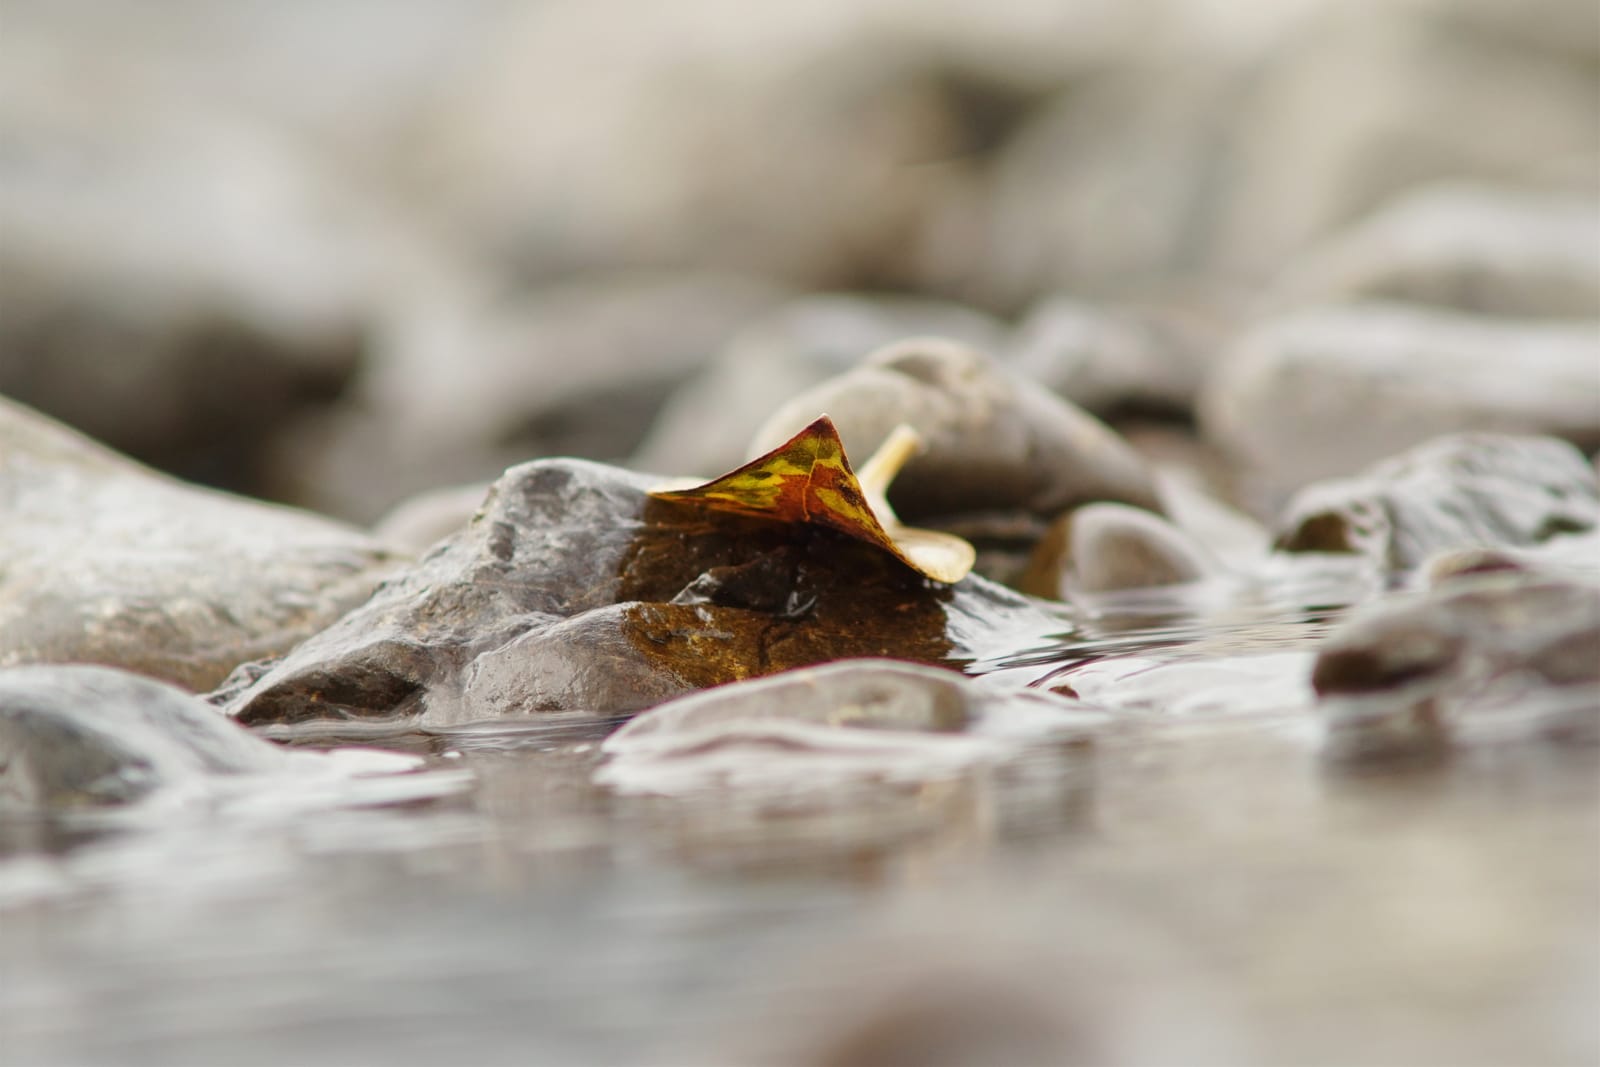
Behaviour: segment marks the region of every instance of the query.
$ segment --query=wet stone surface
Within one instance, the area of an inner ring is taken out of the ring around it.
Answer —
[[[1483,434],[1440,438],[1374,466],[1360,477],[1308,486],[1292,499],[1279,523],[1278,546],[1294,552],[1351,552],[1365,554],[1387,567],[1409,569],[1437,551],[1471,545],[1511,547],[1537,545],[1561,534],[1588,531],[1600,523],[1600,487],[1580,451],[1555,439]]]
[[[335,779],[351,775],[383,775],[412,770],[419,761],[399,753],[346,751],[334,757],[312,752],[287,750],[253,734],[221,716],[205,701],[171,685],[112,668],[78,665],[0,668],[0,814],[75,811],[132,804],[171,790],[188,789],[190,798],[223,778],[298,779],[289,787],[304,789],[308,775]]]
[[[369,601],[271,666],[242,669],[216,697],[245,724],[318,718],[413,719],[433,725],[546,711],[628,712],[707,686],[833,659],[885,655],[956,668],[980,655],[980,645],[1006,630],[1061,631],[1068,623],[1039,604],[974,577],[950,587],[929,582],[879,550],[825,530],[728,515],[645,496],[654,478],[581,461],[549,460],[512,468],[467,527],[385,586]]]
[[[1331,731],[1330,751],[1342,757],[1426,754],[1448,744],[1534,736],[1566,741],[1600,741],[1600,582],[1514,569],[1454,575],[1423,594],[1380,601],[1356,611],[1321,644],[1311,676]]]

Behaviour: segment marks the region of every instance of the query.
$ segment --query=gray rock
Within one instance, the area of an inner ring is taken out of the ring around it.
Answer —
[[[1108,721],[1104,714],[1053,694],[985,687],[953,673],[921,666],[867,659],[800,669],[682,697],[645,712],[614,733],[602,746],[610,761],[596,773],[596,780],[620,792],[669,793],[710,784],[813,789],[853,776],[911,780],[946,775],[975,765],[1001,763],[1027,741],[1085,742]]]
[[[1330,724],[1334,753],[1343,756],[1422,754],[1453,741],[1538,735],[1600,739],[1600,583],[1516,571],[1455,576],[1432,591],[1384,600],[1354,612],[1320,647],[1311,678]]]
[[[490,296],[477,284],[459,279],[419,296],[387,319],[349,407],[287,435],[275,463],[285,496],[329,513],[368,523],[410,495],[441,485],[493,479],[512,464],[551,454],[613,460],[632,452],[664,399],[749,321],[764,312],[779,298],[775,289],[748,279],[690,273],[606,275],[542,289],[521,297]]]
[[[1064,599],[1073,591],[1091,593],[1193,582],[1221,572],[1221,566],[1202,545],[1178,526],[1148,511],[1120,504],[1098,503],[1079,508],[1059,518],[1037,548],[1021,589],[1031,594]]]
[[[1569,444],[1552,439],[1479,434],[1441,438],[1377,465],[1360,477],[1312,485],[1293,498],[1277,525],[1277,545],[1287,551],[1361,553],[1394,570],[1416,567],[1437,551],[1471,546],[1510,547],[1542,543],[1559,534],[1586,531],[1600,524],[1600,493],[1581,454]]]
[[[951,341],[914,338],[878,351],[859,367],[792,399],[767,420],[748,449],[752,457],[777,446],[822,413],[830,414],[855,462],[864,461],[898,423],[908,423],[922,435],[926,449],[908,463],[890,489],[890,500],[907,521],[989,511],[1025,512],[1048,519],[1068,507],[1094,500],[1114,500],[1159,509],[1149,471],[1126,443],[1098,420],[1037,385],[1006,373],[981,353]]]
[[[1242,337],[1208,380],[1199,408],[1205,434],[1233,455],[1270,493],[1293,489],[1312,479],[1350,473],[1376,460],[1436,436],[1467,431],[1552,434],[1590,448],[1600,442],[1600,331],[1596,324],[1492,319],[1392,305],[1362,305],[1307,313],[1268,322]]]
[[[269,773],[285,768],[289,753],[239,727],[203,701],[171,685],[110,668],[72,665],[0,668],[0,806],[55,809],[88,805],[120,804],[140,800],[159,788],[214,774]]]
[[[1394,300],[1498,316],[1600,318],[1600,201],[1568,195],[1534,194],[1461,184],[1445,184],[1412,191],[1361,224],[1332,238],[1293,268],[1280,299],[1303,305],[1372,300]]]
[[[437,772],[377,780],[418,769],[421,758],[400,753],[354,748],[320,751],[281,748],[250,733],[204,701],[173,686],[116,669],[81,665],[49,665],[0,669],[0,810],[57,813],[131,805],[167,795],[182,809],[225,812],[235,799],[258,821],[262,816],[289,817],[319,808],[417,801],[457,792],[470,783],[463,775]],[[173,808],[157,809],[163,818]]]
[[[1007,350],[1006,365],[1082,408],[1101,415],[1131,411],[1188,415],[1203,378],[1204,361],[1201,355],[1209,338],[1204,326],[1169,315],[1103,310],[1067,297],[1053,297],[1034,306],[1018,326]]]
[[[796,396],[857,365],[868,353],[910,336],[942,335],[984,350],[996,350],[1004,338],[1004,327],[991,317],[963,306],[928,300],[825,293],[795,299],[741,331],[709,365],[672,395],[631,462],[635,468],[673,474],[713,477],[743,464],[747,445],[768,415]]]
[[[22,406],[0,400],[0,620],[0,666],[40,662],[89,662],[120,666],[196,689],[210,689],[241,661],[283,652],[365,599],[398,559],[397,554],[357,531],[311,515],[186,486],[138,466]]]
[[[246,724],[331,718],[411,719],[435,725],[554,710],[632,712],[692,690],[842,657],[887,656],[957,667],[1002,628],[1058,631],[1065,621],[977,577],[937,587],[877,549],[827,531],[714,513],[645,496],[653,478],[578,460],[548,460],[513,467],[495,486],[468,526],[432,549],[414,568],[386,584],[372,599],[274,664],[243,670],[216,697]]]

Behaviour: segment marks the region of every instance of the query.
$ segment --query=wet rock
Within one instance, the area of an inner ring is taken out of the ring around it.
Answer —
[[[1413,568],[1437,551],[1468,546],[1509,547],[1538,544],[1561,534],[1590,530],[1600,524],[1600,492],[1580,452],[1564,442],[1546,438],[1477,434],[1441,438],[1377,465],[1359,477],[1310,486],[1293,498],[1278,523],[1277,546],[1290,552],[1361,553],[1394,570]]]
[[[829,531],[711,512],[645,496],[656,479],[575,459],[528,463],[506,472],[467,527],[435,547],[414,568],[386,584],[372,599],[271,666],[246,672],[218,696],[246,723],[332,718],[412,718],[434,725],[553,710],[628,713],[699,688],[838,658],[880,655],[956,667],[1004,627],[1060,629],[1062,623],[1016,595],[972,577],[950,587],[930,583],[883,552]]]
[[[354,372],[375,307],[410,238],[290,143],[231,114],[197,108],[193,99],[166,108],[151,107],[148,92],[128,88],[114,99],[97,78],[40,72],[72,69],[18,61],[0,79],[0,233],[0,392],[72,424],[123,451],[182,476],[241,490],[260,491],[265,477],[265,445],[283,421],[333,404]]]
[[[1303,304],[1379,300],[1399,301],[1514,318],[1563,317],[1600,318],[1600,202],[1568,195],[1523,193],[1452,183],[1411,192],[1360,225],[1337,236],[1293,270],[1283,298]]]
[[[259,776],[291,773],[380,774],[412,769],[420,761],[401,754],[357,751],[333,754],[286,750],[248,733],[202,700],[171,685],[115,669],[80,665],[0,668],[0,807],[51,811],[135,803],[169,787],[199,785],[218,776]]]
[[[665,398],[745,324],[774,305],[778,291],[757,281],[717,275],[607,275],[545,288],[523,296],[505,296],[474,280],[458,277],[418,296],[386,319],[365,371],[353,385],[349,408],[297,428],[275,457],[282,496],[355,521],[370,522],[408,496],[442,485],[491,480],[510,465],[548,454],[616,460],[632,451]]]
[[[200,699],[170,685],[110,668],[68,665],[0,669],[0,802],[13,806],[50,808],[134,802],[158,788],[207,774],[267,773],[282,768],[287,752],[246,732]]]
[[[1340,755],[1415,754],[1455,741],[1536,735],[1600,737],[1600,582],[1513,571],[1454,576],[1432,591],[1383,600],[1353,613],[1321,646],[1310,678],[1328,716],[1334,751]]]
[[[1315,478],[1350,473],[1373,461],[1441,434],[1475,431],[1552,434],[1590,448],[1600,441],[1600,332],[1591,324],[1500,320],[1391,305],[1364,305],[1307,313],[1266,323],[1242,337],[1208,380],[1199,409],[1204,430],[1271,490],[1291,489]]]
[[[1081,730],[1102,724],[1105,717],[1075,704],[1032,692],[989,688],[953,672],[892,660],[858,659],[805,668],[687,696],[658,707],[632,720],[606,740],[603,751],[614,754],[674,746],[681,737],[741,723],[788,722],[818,726],[994,737],[1076,736]]]
[[[1103,310],[1066,297],[1054,297],[1034,305],[1018,326],[1008,348],[1007,366],[1090,412],[1103,415],[1132,411],[1188,415],[1203,378],[1204,362],[1200,353],[1210,337],[1203,325],[1171,315]]]
[[[146,470],[27,409],[0,399],[0,542],[6,546],[5,567],[0,572],[0,665],[74,661],[120,666],[196,689],[210,689],[241,661],[283,652],[363,600],[398,561],[397,554],[359,532],[315,516],[189,487]]]
[[[1079,743],[1108,722],[1103,714],[1068,700],[1041,693],[987,688],[948,671],[877,660],[853,660],[788,672],[679,698],[642,713],[607,739],[602,748],[611,760],[596,773],[596,781],[621,793],[670,794],[707,788],[807,789],[851,779],[909,782],[946,776],[1015,758],[1024,742]]]
[[[779,444],[824,411],[833,418],[851,456],[868,456],[899,422],[909,423],[924,437],[925,450],[909,462],[891,488],[889,497],[902,518],[912,521],[993,511],[1030,513],[1047,519],[1071,506],[1094,500],[1113,500],[1159,509],[1151,476],[1132,449],[1102,423],[1039,386],[1006,373],[981,353],[944,339],[912,339],[876,352],[861,366],[794,398],[767,419],[749,449],[753,457]]]
[[[631,462],[638,469],[710,478],[746,461],[746,447],[767,416],[795,396],[857,365],[867,354],[908,336],[945,336],[984,350],[995,350],[1003,341],[1004,327],[993,318],[963,306],[928,300],[823,293],[793,300],[740,332],[709,365],[672,395]]]
[[[1019,588],[1034,595],[1063,599],[1073,590],[1091,593],[1193,582],[1220,572],[1220,564],[1196,541],[1177,526],[1150,511],[1118,504],[1091,504],[1074,510],[1056,521],[1038,547]]]
[[[373,535],[382,541],[420,554],[438,541],[466,524],[481,505],[490,487],[489,482],[454,486],[425,491],[403,502],[373,525]]]

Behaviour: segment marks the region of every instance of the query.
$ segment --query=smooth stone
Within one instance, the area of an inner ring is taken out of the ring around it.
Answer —
[[[1190,413],[1204,377],[1205,361],[1200,354],[1213,341],[1204,325],[1172,314],[1100,308],[1068,297],[1054,296],[1035,304],[1018,324],[1006,349],[1005,364],[1012,370],[1044,386],[1074,404],[1101,417],[1133,412],[1186,416]]]
[[[387,317],[345,405],[286,434],[274,462],[283,497],[350,520],[368,523],[419,492],[445,485],[492,480],[512,465],[542,456],[565,455],[612,461],[632,453],[663,402],[746,324],[769,311],[784,293],[756,279],[691,272],[598,274],[510,296],[498,285],[464,273],[421,291]]]
[[[313,515],[184,485],[139,466],[33,411],[0,398],[0,542],[6,546],[5,566],[0,572],[0,666],[42,662],[85,662],[119,666],[198,690],[211,689],[242,661],[282,653],[364,600],[399,560],[399,554],[360,532]]]
[[[1316,478],[1349,474],[1378,459],[1443,434],[1476,431],[1558,435],[1589,449],[1600,443],[1600,330],[1595,323],[1503,320],[1395,305],[1357,305],[1271,320],[1242,336],[1208,380],[1198,411],[1207,437],[1222,447],[1270,491],[1292,490]]]
[[[891,661],[859,659],[800,669],[689,695],[647,710],[617,731],[601,747],[610,760],[596,772],[596,781],[622,793],[671,793],[714,785],[721,787],[817,787],[827,781],[858,775],[908,781],[957,773],[975,765],[1003,761],[1026,742],[1078,743],[1109,722],[1105,714],[1052,694],[987,687],[947,671]]]
[[[1333,751],[1340,756],[1413,755],[1459,741],[1537,736],[1600,738],[1600,582],[1516,571],[1455,575],[1432,590],[1386,598],[1352,612],[1320,646],[1310,679],[1329,722]]]
[[[955,304],[923,299],[842,294],[811,294],[789,302],[740,331],[708,365],[671,395],[630,463],[637,469],[711,478],[744,463],[746,447],[767,416],[795,396],[858,364],[867,354],[907,337],[936,335],[951,338],[987,351],[1002,345],[1006,330],[1000,322],[978,311]]]
[[[1412,569],[1440,550],[1476,546],[1493,548],[1537,545],[1561,534],[1588,531],[1600,524],[1600,492],[1581,453],[1569,444],[1550,438],[1470,434],[1441,438],[1380,463],[1358,477],[1315,484],[1294,495],[1277,524],[1277,547],[1292,552],[1360,553],[1391,569]]]
[[[113,668],[81,665],[45,665],[0,669],[0,808],[55,812],[134,804],[167,790],[219,787],[226,780],[292,781],[290,807],[337,780],[413,770],[420,759],[397,753],[355,749],[324,752],[285,749],[252,735],[204,701],[172,685]],[[439,787],[441,783],[410,783],[399,791],[349,791],[343,800],[413,799]]]
[[[1600,318],[1600,200],[1570,195],[1522,192],[1453,182],[1408,192],[1361,224],[1336,235],[1293,267],[1278,299],[1301,306],[1374,300],[1405,302],[1510,318]]]
[[[525,463],[503,475],[470,523],[384,586],[367,602],[274,664],[243,669],[214,697],[247,724],[328,718],[403,720],[440,725],[545,711],[632,712],[693,690],[841,657],[884,656],[956,667],[985,653],[996,633],[1059,631],[1065,623],[1041,606],[975,577],[948,587],[930,583],[879,550],[827,530],[727,515],[645,496],[655,478],[584,461],[563,459]]]
[[[1147,510],[1119,504],[1089,504],[1063,515],[1040,542],[1019,589],[1033,595],[1064,599],[1074,591],[1092,593],[1194,582],[1221,572],[1221,565],[1195,539],[1173,523]]]
[[[1104,723],[1103,715],[1074,702],[1030,690],[1010,690],[986,686],[948,670],[893,660],[862,658],[806,667],[700,692],[668,702],[639,715],[612,734],[601,747],[609,755],[649,749],[682,736],[717,730],[734,723],[781,721],[829,727],[998,737],[1069,736]]]
[[[900,342],[874,353],[864,364],[792,399],[767,420],[747,450],[752,457],[775,447],[823,412],[831,415],[851,456],[864,461],[899,422],[909,424],[924,437],[925,450],[911,459],[890,488],[890,501],[907,521],[986,512],[1024,512],[1049,519],[1066,508],[1096,500],[1112,500],[1159,509],[1151,474],[1130,447],[1104,424],[1038,385],[1007,373],[982,353],[945,339],[921,338]]]
[[[74,665],[0,668],[0,804],[48,808],[127,803],[141,799],[160,787],[211,774],[271,773],[287,763],[287,752],[239,727],[202,700],[169,684],[111,668]]]
[[[483,502],[491,483],[484,482],[427,490],[403,501],[373,525],[372,534],[379,540],[420,554],[467,523]]]

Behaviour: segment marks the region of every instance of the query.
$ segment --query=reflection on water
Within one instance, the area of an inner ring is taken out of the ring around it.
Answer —
[[[989,684],[1055,687],[1116,710],[1119,722],[1094,747],[1038,745],[1014,759],[909,782],[852,779],[833,789],[776,781],[771,788],[656,797],[614,795],[592,784],[609,721],[577,716],[399,734],[349,725],[287,728],[277,738],[299,745],[375,744],[424,756],[422,775],[353,781],[344,797],[253,799],[92,820],[9,820],[0,824],[0,1048],[7,1063],[874,1063],[924,1034],[980,1063],[1033,1060],[1044,1050],[1102,1063],[1580,1062],[1599,1051],[1588,1006],[1599,993],[1596,750],[1514,744],[1469,750],[1431,766],[1371,769],[1326,762],[1304,688],[1308,645],[1361,589],[1301,588],[1206,590],[1080,604],[1068,636],[1032,635],[973,667]]]

